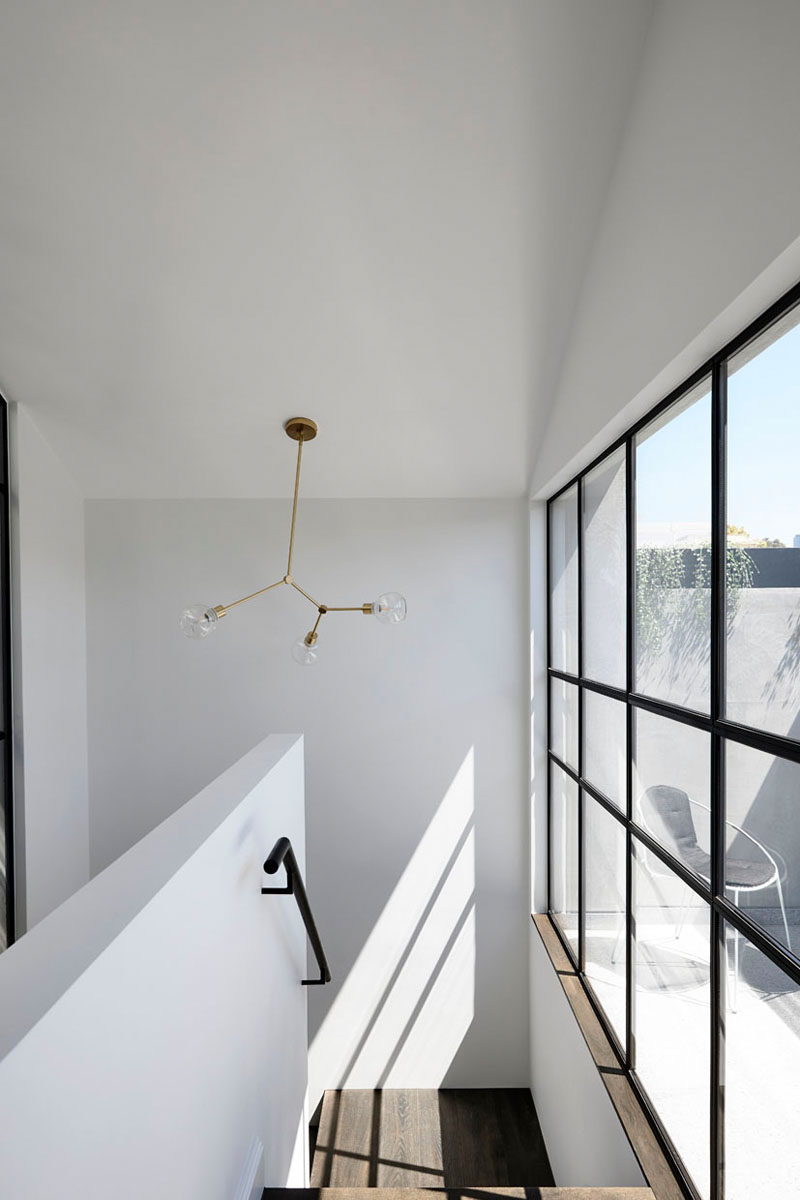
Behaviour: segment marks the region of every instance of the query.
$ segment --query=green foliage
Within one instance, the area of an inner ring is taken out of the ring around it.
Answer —
[[[738,606],[740,589],[752,587],[754,578],[757,568],[753,559],[744,548],[735,546],[728,546],[726,558],[726,585],[728,601],[728,617],[732,616]]]
[[[711,565],[711,548],[707,545],[685,551],[677,547],[638,547],[636,555],[636,588],[637,642],[650,656],[659,653],[666,635],[673,633],[676,622],[692,613],[701,627],[707,623],[710,615]],[[751,556],[741,547],[728,545],[726,561],[727,618],[731,620],[738,608],[741,589],[752,587],[756,566]],[[680,597],[688,592],[691,596],[688,608],[681,604]]]
[[[753,539],[748,531],[744,527],[731,524],[727,524],[726,529],[728,536],[736,536],[748,539],[747,546],[753,547],[787,548],[785,543],[779,539],[766,537],[758,539]]]
[[[685,572],[684,558],[681,550],[675,547],[638,547],[636,553],[636,640],[639,647],[650,655],[656,655],[661,649],[664,635],[666,631],[665,606],[668,602],[667,591],[683,588]]]

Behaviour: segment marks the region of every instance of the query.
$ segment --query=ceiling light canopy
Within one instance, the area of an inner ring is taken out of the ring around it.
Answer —
[[[284,428],[287,435],[298,443],[297,461],[286,573],[282,578],[259,590],[229,604],[216,606],[194,605],[184,609],[179,619],[179,626],[187,637],[198,640],[205,638],[217,628],[220,620],[233,608],[282,585],[290,586],[315,607],[318,615],[313,628],[304,636],[299,637],[292,647],[292,657],[299,665],[312,665],[318,658],[318,629],[323,616],[332,612],[360,612],[365,615],[373,615],[384,624],[396,624],[405,620],[407,613],[406,599],[399,592],[390,592],[380,595],[375,601],[353,606],[336,607],[319,603],[296,582],[292,574],[292,562],[303,444],[314,439],[318,430],[316,423],[308,418],[298,417],[287,421]]]

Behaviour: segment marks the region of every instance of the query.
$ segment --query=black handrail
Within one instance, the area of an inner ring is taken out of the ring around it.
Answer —
[[[327,960],[311,910],[300,871],[289,838],[280,837],[262,867],[267,874],[275,874],[282,863],[286,866],[287,886],[282,888],[261,888],[262,895],[271,894],[293,894],[305,925],[308,936],[315,954],[320,973],[320,979],[302,979],[303,986],[323,985],[331,981],[331,975]]]

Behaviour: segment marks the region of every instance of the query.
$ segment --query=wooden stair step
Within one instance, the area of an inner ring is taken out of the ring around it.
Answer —
[[[347,1089],[324,1094],[310,1183],[317,1188],[479,1188],[553,1186],[553,1177],[529,1089],[385,1089],[381,1091]]]
[[[647,1187],[533,1187],[455,1188],[380,1188],[380,1200],[470,1200],[654,1200],[654,1193]],[[262,1200],[376,1200],[374,1188],[323,1188],[300,1189],[269,1188],[264,1190]]]

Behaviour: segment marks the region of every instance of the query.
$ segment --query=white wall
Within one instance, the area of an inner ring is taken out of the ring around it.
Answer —
[[[532,1091],[556,1182],[560,1187],[599,1186],[642,1187],[645,1181],[558,979],[533,923],[529,922],[532,1003],[531,1042]]]
[[[547,823],[547,704],[542,699],[547,693],[547,639],[546,620],[547,592],[546,571],[537,568],[546,559],[547,517],[545,503],[533,501],[530,508],[530,553],[529,634],[530,640],[529,759],[530,765],[529,812],[531,853],[530,906],[532,912],[544,912],[547,907],[548,834]]]
[[[87,502],[91,870],[100,869],[266,731],[302,731],[306,737],[310,896],[331,963],[335,983],[311,996],[311,1099],[325,1086],[527,1085],[527,978],[528,862],[525,796],[526,608],[527,507],[520,501],[301,501],[293,571],[299,583],[328,604],[359,604],[385,590],[400,589],[409,597],[407,623],[390,629],[358,613],[327,616],[320,629],[320,661],[312,668],[299,668],[290,657],[291,642],[312,626],[316,611],[287,587],[231,612],[207,642],[190,643],[177,631],[177,614],[187,602],[226,603],[284,574],[289,501]]]
[[[15,797],[17,820],[17,852],[18,934],[36,923],[89,879],[85,580],[83,500],[77,488],[25,409],[10,405],[12,569],[14,592],[14,643]]]
[[[787,0],[658,0],[647,34],[640,77],[566,351],[547,430],[541,441],[531,487],[536,495],[591,457],[800,277],[800,218],[796,201],[800,186],[800,154],[796,153],[800,106],[796,59],[800,35],[800,4]]]
[[[290,836],[300,864],[304,862],[303,755],[300,738],[268,738],[0,957],[0,990],[4,998],[0,1040],[0,1147],[4,1194],[17,1200],[42,1200],[53,1193],[96,1200],[109,1194],[139,1200],[145,1196],[192,1200],[239,1200],[238,1187],[252,1146],[264,1146],[264,1165],[257,1182],[273,1186],[303,1186],[307,1181],[306,1046],[305,931],[293,900],[285,896],[261,897],[262,862],[278,835]]]

